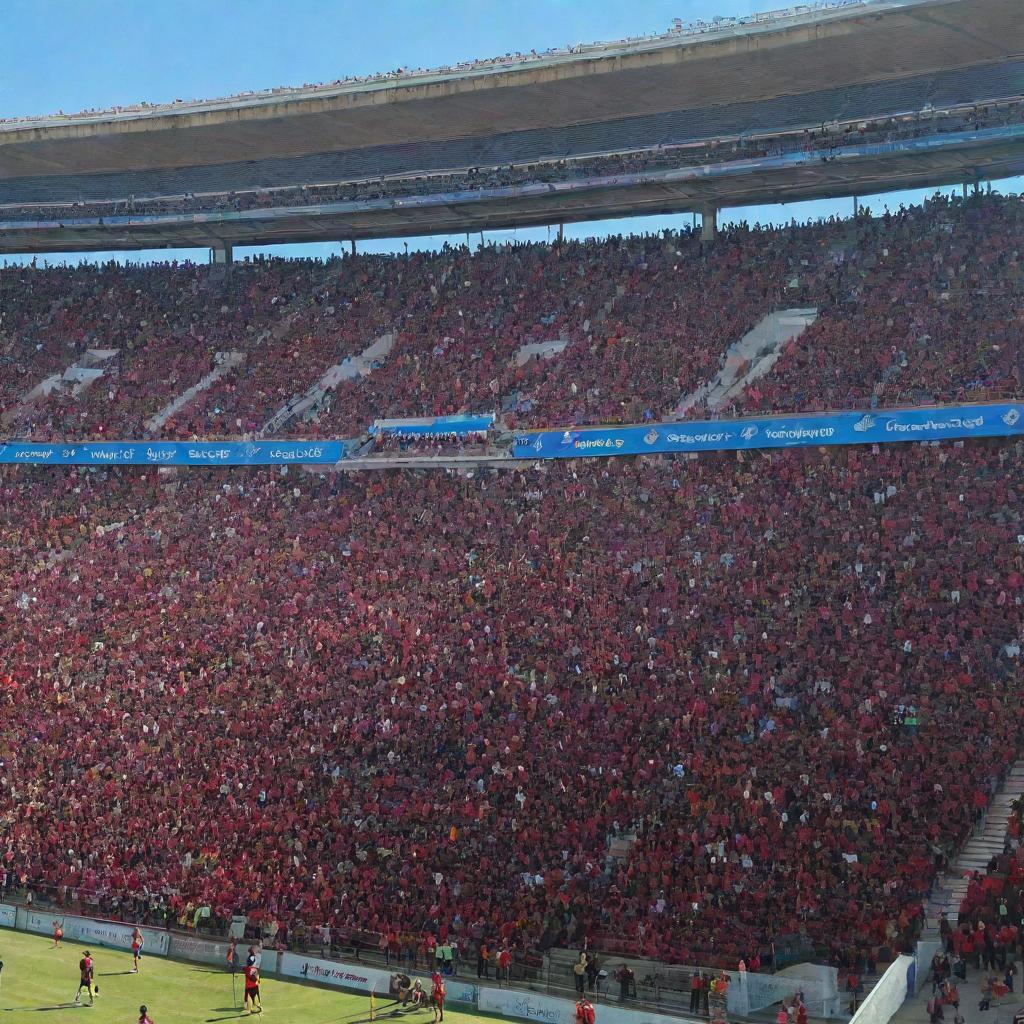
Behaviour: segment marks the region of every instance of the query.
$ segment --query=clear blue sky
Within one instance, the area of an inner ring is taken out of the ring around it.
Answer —
[[[0,0],[0,117],[44,114],[138,102],[217,97],[258,88],[317,82],[400,67],[432,67],[461,60],[664,31],[677,16],[685,22],[717,16],[739,16],[786,5],[770,0],[526,0],[227,0]],[[828,203],[731,212],[733,218],[784,220],[850,210],[850,203]],[[645,230],[688,223],[688,216],[578,226],[570,233],[580,236],[623,230]],[[492,237],[544,238],[545,230],[488,235]],[[328,252],[329,246],[292,247],[288,254]],[[384,242],[372,247],[387,251],[403,244]],[[437,243],[413,240],[410,245]]]

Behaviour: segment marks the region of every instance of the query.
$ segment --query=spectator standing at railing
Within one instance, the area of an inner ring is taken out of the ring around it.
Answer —
[[[619,1002],[625,1002],[631,995],[635,995],[635,976],[633,970],[624,962],[614,976],[619,984],[620,992]]]
[[[577,960],[572,966],[572,972],[574,980],[574,985],[577,992],[582,995],[585,989],[588,957],[586,952],[580,952]]]
[[[699,1013],[701,1009],[701,995],[703,984],[703,979],[700,971],[694,971],[690,979],[690,995],[689,1008],[691,1013]]]

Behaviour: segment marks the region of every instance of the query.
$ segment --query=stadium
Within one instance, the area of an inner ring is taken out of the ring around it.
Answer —
[[[379,1018],[543,1020],[549,1024],[694,1024],[698,1021],[1012,1024],[1024,951],[1024,672],[1024,204],[1013,183],[1024,171],[1024,25],[1020,0],[855,0],[669,26],[661,33],[229,96],[0,119],[0,606],[0,1008],[9,1024],[89,1012],[103,1024],[223,1021],[264,1009],[278,1023],[366,1024]],[[841,199],[843,211],[810,219],[733,217],[735,209]],[[332,245],[328,256],[278,258],[272,246]],[[594,221],[643,217],[621,233],[585,234]],[[203,249],[206,262],[152,254]],[[927,189],[913,204],[876,197]]]

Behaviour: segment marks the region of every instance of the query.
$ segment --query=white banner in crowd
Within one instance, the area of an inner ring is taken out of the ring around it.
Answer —
[[[4,904],[0,904],[0,927],[5,927],[13,929],[16,927],[16,920],[17,908],[13,906]]]
[[[131,938],[135,926],[66,915],[59,915],[23,910],[23,930],[47,935],[52,934],[54,921],[62,922],[65,939],[69,940],[125,949],[131,949]],[[144,939],[144,955],[167,955],[169,946],[169,932],[143,927],[141,929]]]

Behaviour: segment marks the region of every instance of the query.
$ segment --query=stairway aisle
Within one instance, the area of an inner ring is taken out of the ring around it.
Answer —
[[[968,875],[976,870],[984,873],[992,857],[1002,853],[1007,833],[1009,813],[1013,801],[1024,793],[1024,760],[1019,760],[1013,767],[990,805],[979,831],[970,839],[949,869],[937,879],[933,894],[926,907],[927,924],[923,939],[937,939],[939,915],[944,910],[951,924],[956,925],[960,905],[968,889]]]

